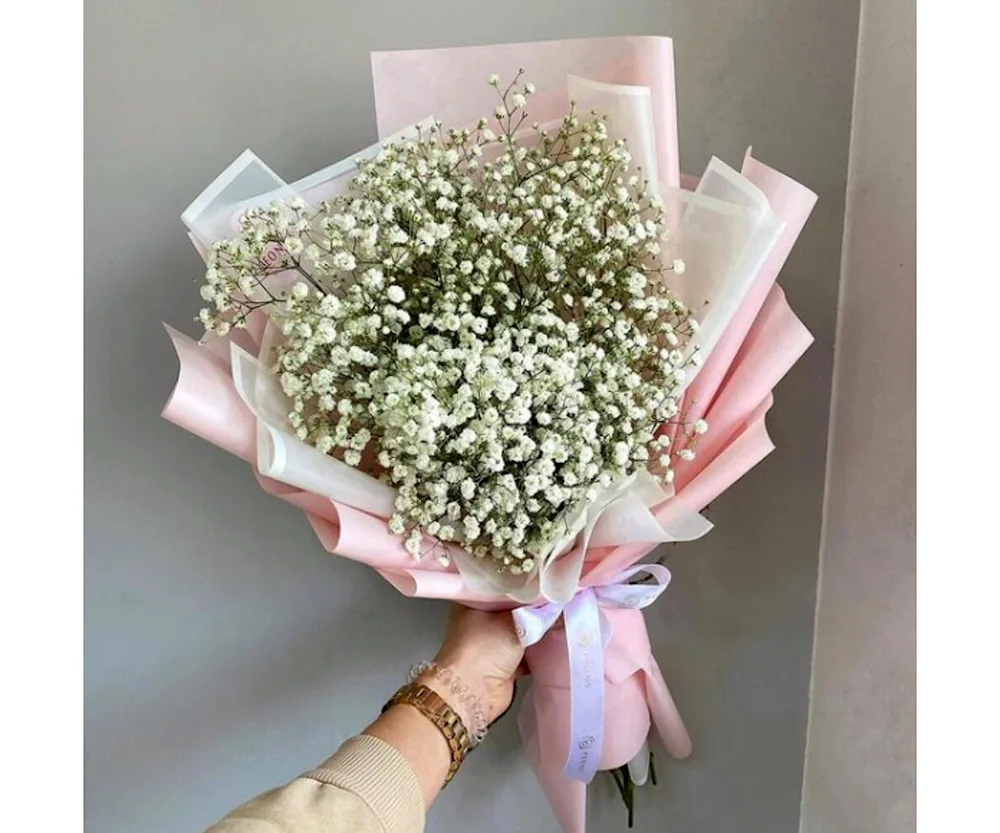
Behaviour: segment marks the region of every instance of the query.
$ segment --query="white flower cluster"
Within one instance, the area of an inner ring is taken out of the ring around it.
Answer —
[[[528,572],[562,531],[568,516],[605,487],[643,467],[670,482],[672,457],[692,458],[694,437],[708,428],[702,421],[671,432],[664,425],[682,423],[678,392],[697,357],[685,349],[698,322],[666,289],[661,274],[684,265],[665,256],[664,206],[629,169],[630,157],[623,142],[609,140],[604,118],[581,119],[572,111],[554,131],[520,131],[533,85],[514,82],[506,90],[499,93],[495,133],[483,118],[475,130],[444,130],[439,123],[404,144],[386,145],[375,158],[362,162],[347,194],[313,209],[294,201],[252,211],[242,219],[241,237],[214,247],[203,296],[216,306],[199,318],[220,333],[244,324],[248,313],[264,307],[284,331],[276,372],[295,407],[288,418],[302,440],[381,477],[399,489],[391,528],[417,557],[425,535],[456,542],[514,573]],[[289,291],[274,290],[268,278],[294,270],[302,278]]]

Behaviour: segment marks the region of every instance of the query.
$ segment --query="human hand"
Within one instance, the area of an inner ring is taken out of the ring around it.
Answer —
[[[453,605],[450,611],[442,645],[435,659],[437,666],[450,668],[481,702],[487,723],[491,723],[508,709],[513,698],[514,679],[519,673],[524,651],[515,633],[512,617],[509,612],[491,613]]]

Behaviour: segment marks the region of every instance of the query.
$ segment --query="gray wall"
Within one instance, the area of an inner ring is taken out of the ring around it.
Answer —
[[[323,554],[301,516],[259,491],[244,465],[158,419],[158,412],[174,381],[175,362],[159,321],[189,322],[198,302],[192,281],[200,269],[177,217],[191,198],[247,145],[287,178],[301,176],[374,140],[369,50],[610,34],[666,34],[675,37],[684,168],[697,172],[713,152],[736,164],[751,141],[757,156],[807,183],[822,199],[781,280],[818,341],[781,387],[770,427],[780,450],[712,507],[719,530],[670,557],[676,583],[648,616],[655,647],[696,740],[696,755],[683,765],[663,764],[661,786],[641,796],[638,830],[792,832],[798,824],[830,380],[857,22],[857,0],[621,0],[386,3],[89,0],[86,19],[86,803],[87,829],[96,833],[197,831],[250,795],[302,772],[363,726],[411,663],[433,652],[444,607],[405,600],[367,570]],[[500,831],[556,831],[556,824],[520,753],[512,720],[472,760],[431,813],[430,829]],[[607,781],[594,788],[591,831],[622,829],[623,820]]]
[[[916,435],[916,10],[914,0],[863,0],[851,152],[828,480],[801,833],[910,833],[916,828],[916,480],[915,457]]]

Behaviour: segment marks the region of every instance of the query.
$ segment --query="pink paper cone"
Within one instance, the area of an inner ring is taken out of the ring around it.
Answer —
[[[653,722],[669,754],[680,759],[691,753],[690,738],[652,654],[643,614],[637,610],[605,609],[605,614],[611,629],[611,638],[604,651],[605,691],[605,729],[600,768],[605,771],[626,765],[640,753]],[[526,651],[526,661],[532,673],[532,688],[523,705],[519,720],[521,735],[533,767],[564,830],[582,830],[582,815],[586,797],[585,785],[562,775],[569,740],[570,676],[564,630],[552,629],[541,641]]]

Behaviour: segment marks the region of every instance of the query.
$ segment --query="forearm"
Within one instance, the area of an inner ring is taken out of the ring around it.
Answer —
[[[361,735],[346,742],[328,761],[289,784],[264,794],[233,811],[208,833],[422,833],[426,809],[441,791],[452,765],[452,750],[444,731],[454,740],[455,715],[470,736],[479,733],[511,704],[514,677],[523,653],[513,631],[510,616],[453,608],[446,638],[432,671],[428,669],[415,680],[435,692],[448,708],[439,703],[426,715],[413,706],[401,704],[388,708]],[[428,701],[420,699],[421,709]]]
[[[380,739],[394,747],[407,761],[419,784],[425,807],[429,807],[442,788],[451,763],[451,755],[447,742],[437,727],[415,708],[407,705],[398,705],[389,709],[364,731],[365,735]]]
[[[412,705],[395,705],[383,712],[359,737],[348,741],[325,763],[284,787],[270,791],[232,812],[208,833],[357,833],[417,833],[422,830],[425,811],[441,790],[452,762],[450,747],[438,727]],[[467,701],[457,697],[432,673],[418,679],[446,700],[466,726],[471,725],[472,715]]]
[[[408,762],[394,747],[375,737],[363,735],[347,741],[324,763],[283,786],[260,795],[229,813],[223,820],[209,829],[208,833],[421,833],[424,825],[425,808],[420,785]]]

